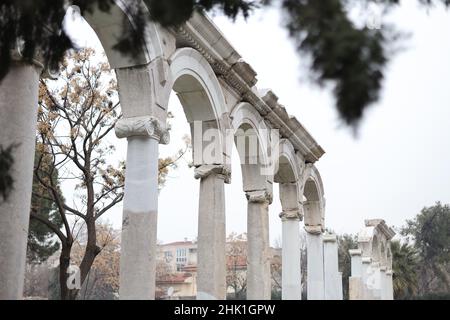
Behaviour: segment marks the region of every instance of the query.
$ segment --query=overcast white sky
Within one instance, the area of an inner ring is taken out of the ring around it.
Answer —
[[[296,116],[325,150],[326,154],[317,164],[324,182],[326,202],[326,226],[338,233],[357,233],[367,218],[383,218],[391,226],[401,226],[405,220],[413,217],[425,206],[431,206],[437,201],[450,203],[450,13],[441,7],[427,12],[418,6],[416,1],[405,1],[402,7],[394,12],[390,19],[404,30],[412,32],[412,37],[403,43],[406,50],[397,54],[388,68],[382,99],[367,113],[357,138],[353,136],[352,131],[339,124],[330,90],[319,88],[308,82],[307,70],[301,66],[301,60],[282,25],[282,21],[278,10],[266,10],[256,13],[246,22],[240,18],[234,23],[220,16],[212,18],[243,58],[258,72],[258,88],[271,88],[277,95],[290,114]],[[193,170],[188,168],[186,159],[177,170],[171,173],[166,186],[161,192],[159,202],[158,239],[165,242],[195,238],[197,233],[198,183],[193,177]],[[242,189],[240,165],[235,151],[231,185],[226,186],[227,232],[246,232],[246,202]],[[175,115],[172,125],[171,146],[161,146],[161,155],[171,155],[182,146],[182,137],[190,131],[178,101],[174,95],[170,102],[170,109]],[[276,189],[274,201],[270,208],[270,236],[272,242],[281,237],[281,225],[278,215],[281,210]],[[98,46],[98,41],[88,26],[73,22],[69,25],[76,33],[81,42],[93,46]],[[108,218],[118,229],[121,225],[121,205],[109,213]],[[117,140],[118,148],[117,157],[123,160],[126,156],[126,142]]]

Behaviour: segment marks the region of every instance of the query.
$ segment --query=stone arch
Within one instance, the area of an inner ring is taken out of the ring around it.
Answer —
[[[372,261],[375,262],[380,262],[380,244],[381,238],[380,240],[378,236],[375,231],[373,235],[370,248],[371,252]]]
[[[159,128],[166,130],[166,124],[168,96],[166,92],[171,90],[168,85],[170,78],[167,57],[175,51],[175,41],[168,31],[156,23],[150,21],[146,22],[143,38],[134,55],[124,54],[115,48],[121,35],[134,32],[136,24],[131,14],[133,10],[128,2],[123,0],[112,0],[108,11],[102,11],[96,5],[89,11],[83,13],[83,17],[96,34],[107,56],[109,65],[115,70],[119,88],[119,94],[124,118],[151,117],[157,120]],[[144,1],[136,0],[131,5],[139,5],[144,14],[150,15]],[[72,5],[73,9],[79,11],[78,7]]]
[[[323,232],[325,229],[325,203],[323,183],[319,172],[315,166],[308,164],[305,172],[305,176],[303,188],[303,193],[302,197],[303,203],[305,227],[312,229],[316,228],[318,232]]]
[[[164,37],[162,33],[166,32],[156,24],[151,22],[147,23],[144,38],[137,54],[133,57],[123,54],[114,48],[117,44],[119,35],[123,34],[124,31],[129,32],[135,30],[135,24],[129,12],[130,10],[125,0],[115,0],[111,2],[111,7],[109,11],[105,12],[101,10],[96,6],[89,12],[84,13],[83,16],[97,35],[106,53],[110,66],[115,69],[131,67],[141,65],[145,65],[159,57],[163,57],[165,53],[170,45],[168,41],[163,41]],[[144,11],[148,13],[148,9],[142,1],[138,3]],[[79,11],[79,7],[73,6],[75,10]]]
[[[230,116],[231,120],[231,126],[234,132],[234,141],[238,151],[241,163],[243,184],[243,188],[245,192],[260,190],[264,190],[271,194],[272,192],[272,178],[267,172],[269,164],[268,151],[268,129],[262,117],[250,103],[239,103],[233,110]]]
[[[198,226],[197,267],[197,299],[224,299],[226,295],[226,257],[225,252],[226,244],[226,228],[224,183],[230,183],[230,168],[225,156],[226,144],[226,129],[230,128],[224,95],[218,80],[212,68],[206,59],[197,50],[190,48],[179,48],[168,58],[169,72],[167,89],[162,100],[168,103],[171,91],[175,92],[182,106],[186,119],[190,126],[193,151],[193,164],[195,168],[195,178],[200,179]]]
[[[366,227],[361,230],[358,234],[358,242],[362,251],[363,258],[364,257],[370,257],[373,261],[374,246],[374,242],[376,247],[377,245],[378,247],[378,238],[375,237],[375,228],[370,226],[371,227]]]
[[[192,109],[188,111],[187,117],[188,121],[201,120],[220,120],[227,111],[224,96],[219,82],[211,66],[201,53],[194,49],[190,48],[182,48],[177,50],[170,56],[169,61],[171,76],[171,86],[181,98],[182,102],[187,102]],[[207,111],[204,107],[206,97],[210,100],[211,109]],[[200,106],[192,104],[197,101],[202,102]],[[187,101],[190,97],[195,98],[196,101]],[[188,90],[193,88],[193,92]],[[203,92],[198,91],[203,90]]]
[[[294,147],[290,141],[286,139],[282,139],[279,144],[279,155],[275,161],[274,183],[275,182],[279,183],[280,193],[280,198],[283,212],[282,215],[292,215],[290,214],[298,215],[301,219],[301,213],[299,209],[300,200],[299,195],[299,189],[300,174]]]
[[[300,175],[295,153],[294,147],[290,141],[286,139],[281,139],[279,145],[279,156],[276,160],[276,171],[274,177],[275,182],[284,183],[298,183]]]
[[[248,103],[238,103],[230,114],[233,137],[240,160],[242,171],[243,188],[248,201],[247,206],[247,300],[263,300],[270,299],[271,293],[270,268],[269,213],[269,205],[272,201],[272,185],[270,172],[268,172],[268,131],[263,119],[253,106]]]
[[[323,234],[325,230],[324,217],[324,196],[322,180],[317,168],[312,163],[307,163],[303,173],[301,199],[303,204],[304,218],[304,223],[306,232],[307,252],[307,270],[308,274],[307,287],[307,294],[308,300],[320,300],[325,299],[327,294],[325,290],[326,285],[325,274],[325,266],[324,245]]]
[[[391,268],[392,264],[392,252],[390,246],[390,239],[395,235],[394,231],[386,226],[384,220],[376,219],[372,220],[366,220],[366,226],[358,234],[358,242],[364,257],[370,257],[372,261],[388,268]]]
[[[230,126],[227,115],[225,100],[220,84],[213,70],[205,58],[197,50],[190,48],[183,48],[175,51],[169,59],[170,77],[170,84],[168,88],[173,89],[176,93],[183,107],[187,121],[191,126],[191,132],[193,148],[194,165],[211,164],[224,164],[226,161],[224,155],[226,148],[225,137],[226,139],[226,131]],[[208,144],[201,140],[204,135],[199,135],[199,131],[207,134],[207,130],[214,132],[214,145],[215,153],[211,159],[205,159],[202,155],[203,151],[207,152]],[[167,90],[164,100],[168,101],[171,90]]]
[[[362,270],[362,276],[366,278],[365,284],[363,283],[365,293],[362,294],[362,299],[383,299],[392,300],[392,254],[390,246],[390,240],[396,234],[393,230],[387,226],[384,220],[380,219],[370,219],[365,221],[365,226],[358,234],[358,247],[362,255]],[[370,278],[370,286],[368,281]]]
[[[286,139],[283,139],[274,146],[280,149],[271,150],[272,156],[276,155],[274,170],[274,182],[279,183],[279,194],[282,210],[280,216],[282,224],[282,299],[301,299],[302,292],[301,287],[301,253],[300,233],[299,222],[302,217],[299,195],[300,188],[299,187],[300,175],[299,162],[292,143]]]

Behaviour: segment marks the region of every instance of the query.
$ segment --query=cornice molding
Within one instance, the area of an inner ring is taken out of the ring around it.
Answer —
[[[385,220],[381,219],[368,219],[370,220],[365,220],[365,226],[368,227],[373,227],[380,231],[383,235],[384,234],[387,240],[391,240],[395,235],[395,231],[386,224]]]

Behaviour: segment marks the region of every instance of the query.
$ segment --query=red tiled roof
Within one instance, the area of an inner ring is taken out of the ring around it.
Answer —
[[[226,258],[227,268],[240,267],[246,267],[247,265],[247,257],[243,255],[239,255],[241,256],[227,256]]]
[[[166,246],[181,245],[190,245],[195,244],[191,241],[179,241],[175,242],[165,244],[160,245],[162,246]]]
[[[182,271],[190,273],[188,272],[196,272],[197,270],[197,265],[187,265],[182,267]]]
[[[162,276],[158,279],[156,280],[157,284],[167,284],[184,283],[187,279],[191,277],[193,275],[190,273],[177,273],[173,274],[169,274]]]

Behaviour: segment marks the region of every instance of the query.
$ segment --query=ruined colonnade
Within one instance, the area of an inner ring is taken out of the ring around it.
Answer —
[[[115,126],[116,136],[128,140],[127,162],[121,250],[120,299],[154,299],[158,203],[158,145],[170,143],[167,127],[168,104],[170,93],[175,90],[192,130],[194,177],[200,181],[198,236],[198,299],[226,299],[225,229],[225,200],[224,185],[230,182],[232,170],[230,158],[234,143],[237,148],[241,161],[244,192],[248,200],[248,299],[270,299],[271,287],[269,253],[269,207],[273,200],[273,188],[278,184],[282,209],[282,299],[301,299],[300,248],[300,224],[302,220],[307,234],[308,260],[308,299],[342,299],[342,283],[337,267],[337,248],[336,239],[325,234],[325,201],[323,184],[315,164],[325,152],[297,119],[289,115],[272,90],[261,90],[256,87],[256,72],[242,58],[208,17],[197,13],[186,24],[176,29],[165,29],[151,22],[147,25],[144,41],[137,57],[128,57],[113,49],[117,39],[116,34],[124,28],[134,28],[126,13],[123,1],[117,1],[109,13],[94,11],[85,16],[101,41],[111,66],[116,72],[123,116]],[[0,143],[5,146],[12,141],[20,144],[15,153],[14,178],[18,182],[10,198],[0,206],[0,299],[20,299],[22,295],[34,151],[39,76],[45,68],[37,61],[35,66],[21,64],[19,51],[11,71],[0,85],[0,127],[10,127],[9,133],[2,129]]]

